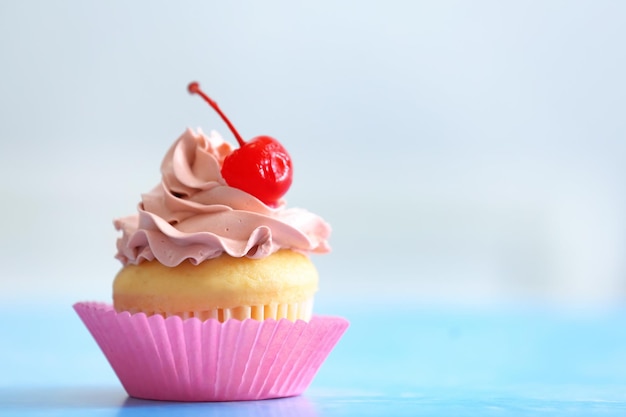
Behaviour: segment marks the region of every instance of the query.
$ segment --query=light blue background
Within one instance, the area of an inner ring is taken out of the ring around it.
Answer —
[[[626,121],[625,3],[617,1],[433,2],[387,1],[243,2],[5,1],[0,4],[0,173],[1,177],[0,296],[4,302],[69,302],[84,299],[107,300],[118,263],[113,259],[116,234],[111,219],[134,212],[139,196],[159,181],[158,167],[165,151],[187,126],[216,129],[232,140],[223,123],[200,99],[187,95],[186,84],[195,79],[214,97],[246,138],[271,133],[288,148],[295,162],[296,180],[287,198],[291,206],[305,207],[325,217],[334,227],[332,255],[314,257],[321,273],[321,302],[348,297],[366,302],[487,305],[515,302],[575,306],[621,305],[625,297]]]

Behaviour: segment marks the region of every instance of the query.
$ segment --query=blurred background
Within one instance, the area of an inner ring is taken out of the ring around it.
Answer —
[[[159,163],[172,142],[188,127],[219,130],[227,140],[234,140],[218,117],[201,99],[187,95],[186,84],[197,79],[228,115],[245,138],[269,133],[285,145],[295,161],[295,182],[287,197],[290,206],[304,207],[325,217],[333,226],[332,254],[314,257],[321,273],[320,302],[339,300],[368,304],[402,302],[417,305],[539,305],[585,307],[620,306],[626,299],[626,56],[624,52],[626,3],[616,1],[434,2],[321,1],[312,2],[0,1],[0,299],[4,304],[109,300],[112,280],[120,265],[114,258],[116,233],[111,220],[134,212],[141,194],[159,182]]]

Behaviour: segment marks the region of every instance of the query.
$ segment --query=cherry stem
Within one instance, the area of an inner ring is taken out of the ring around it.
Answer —
[[[244,146],[246,142],[242,139],[238,132],[235,128],[230,121],[221,110],[215,101],[214,101],[201,90],[198,82],[191,82],[188,86],[188,90],[190,94],[197,94],[201,96],[220,116],[227,125],[235,137],[240,147]]]

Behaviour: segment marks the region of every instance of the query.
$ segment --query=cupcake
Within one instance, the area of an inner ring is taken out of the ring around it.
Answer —
[[[117,258],[123,264],[113,283],[113,304],[77,302],[74,307],[104,353],[130,396],[147,399],[189,401],[224,401],[275,398],[302,394],[348,325],[346,319],[313,315],[313,300],[318,287],[318,274],[308,255],[329,252],[330,226],[320,217],[303,209],[288,208],[283,197],[292,183],[292,165],[288,152],[274,139],[264,135],[245,142],[214,102],[192,82],[189,91],[200,95],[219,113],[234,134],[240,147],[235,149],[214,131],[207,135],[187,129],[171,146],[161,164],[162,180],[153,190],[143,195],[136,214],[113,221],[121,235],[117,242]]]

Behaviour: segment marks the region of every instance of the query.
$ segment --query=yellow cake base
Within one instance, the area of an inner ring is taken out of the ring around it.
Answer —
[[[116,311],[143,312],[150,315],[157,314],[165,316],[176,315],[186,318],[197,317],[203,320],[213,318],[224,321],[230,318],[242,319],[251,318],[258,320],[286,318],[292,320],[309,320],[312,313],[313,297],[318,287],[318,273],[308,256],[289,250],[281,250],[263,259],[237,258],[225,255],[195,265],[185,262],[175,267],[167,267],[156,261],[126,266],[118,273],[113,284],[113,303]]]

